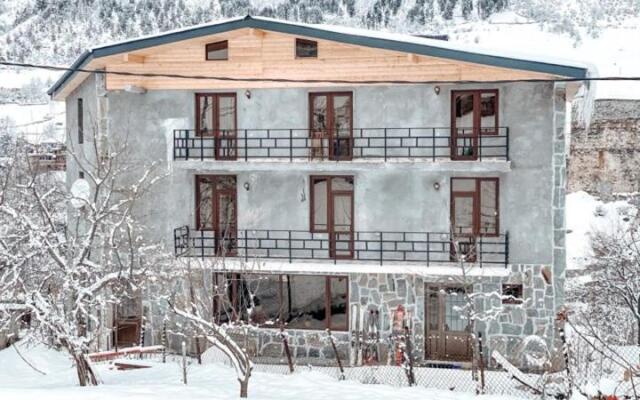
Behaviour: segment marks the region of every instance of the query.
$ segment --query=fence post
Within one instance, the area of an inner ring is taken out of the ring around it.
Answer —
[[[509,237],[508,230],[505,234],[505,268],[508,268],[509,262]]]
[[[284,326],[281,326],[281,333],[280,333],[283,343],[283,345],[288,364],[289,369],[290,373],[294,373],[294,368],[291,355],[290,348],[289,348],[287,336],[284,330]]]
[[[139,358],[141,359],[143,358],[143,354],[142,349],[144,347],[145,333],[145,318],[143,315],[141,319],[140,330],[139,345],[140,349],[140,353]]]
[[[411,344],[409,327],[405,325],[405,354],[407,365],[408,363],[407,375],[409,386],[415,386],[415,378],[413,368],[412,342]]]
[[[436,129],[434,128],[432,128],[432,161],[434,161],[435,163],[436,157],[437,148],[436,143]]]
[[[325,330],[327,331],[328,337],[335,355],[338,366],[340,373],[339,381],[340,380],[345,380],[344,368],[343,367],[335,342],[330,329]]]
[[[166,356],[167,338],[167,334],[166,319],[163,320],[163,325],[161,338],[161,342],[163,347],[162,352],[162,363],[166,363]]]
[[[427,266],[429,266],[430,262],[430,237],[429,232],[426,232],[426,254]]]
[[[482,338],[482,333],[478,331],[478,348],[479,358],[478,363],[480,371],[480,384],[479,393],[476,394],[484,394],[485,392],[485,377],[484,370],[485,372],[484,363],[483,345]]]
[[[509,127],[506,127],[506,161],[508,161],[510,160],[509,151]]]
[[[186,386],[187,382],[187,370],[186,351],[186,344],[184,340],[183,340],[181,345],[182,347],[182,362],[183,382]]]
[[[186,134],[185,143],[185,152],[186,160],[189,160],[189,130],[185,130],[185,136]]]

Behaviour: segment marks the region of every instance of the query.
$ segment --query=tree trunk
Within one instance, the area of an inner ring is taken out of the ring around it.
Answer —
[[[248,378],[243,379],[245,380],[239,380],[240,382],[240,398],[247,398],[248,396]]]
[[[81,386],[97,386],[98,383],[94,373],[91,366],[88,362],[85,357],[82,353],[72,353],[72,356],[75,362],[76,366],[76,370],[80,387]]]

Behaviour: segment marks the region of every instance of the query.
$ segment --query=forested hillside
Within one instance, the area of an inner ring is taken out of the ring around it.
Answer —
[[[0,5],[0,58],[13,60],[67,64],[91,44],[100,43],[164,31],[223,18],[252,14],[311,23],[330,23],[412,33],[446,33],[459,22],[484,20],[501,11],[511,11],[521,17],[521,23],[540,24],[541,28],[567,35],[579,42],[581,34],[596,35],[604,27],[616,24],[619,19],[640,14],[640,1],[634,0],[449,0],[179,0],[1,0]]]

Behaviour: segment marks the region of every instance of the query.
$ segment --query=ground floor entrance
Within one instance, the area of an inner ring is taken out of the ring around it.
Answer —
[[[467,303],[464,286],[445,286],[425,284],[425,358],[429,360],[456,361],[470,361],[472,357],[471,336],[471,330],[469,322],[465,315],[464,307]]]

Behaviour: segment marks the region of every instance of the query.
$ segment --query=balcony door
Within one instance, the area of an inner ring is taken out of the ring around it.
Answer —
[[[203,143],[202,151],[213,150],[215,159],[222,160],[237,160],[237,105],[235,93],[198,93],[196,96],[196,135],[200,137],[200,143]]]
[[[471,335],[471,326],[465,314],[463,309],[467,302],[464,286],[451,286],[445,287],[429,285],[426,289],[425,304],[426,317],[425,330],[425,339],[426,359],[431,360],[454,361],[471,361],[472,356]]]
[[[478,237],[483,236],[495,237],[499,235],[499,178],[451,178],[451,224],[452,236],[451,253],[452,261],[460,261],[460,257],[464,255],[464,260],[472,262],[476,260],[478,254],[482,249],[478,248],[476,241]]]
[[[469,91],[452,91],[451,130],[451,158],[455,160],[477,160],[481,154],[482,135],[498,135],[498,90],[471,90]]]
[[[196,230],[210,232],[206,237],[207,242],[202,243],[203,247],[219,256],[234,255],[237,247],[237,213],[236,176],[220,175],[198,175],[196,179]]]
[[[353,104],[351,92],[324,93],[311,93],[309,98],[310,110],[310,137],[311,143],[310,158],[317,158],[335,160],[351,160],[353,155]]]
[[[353,242],[354,230],[354,219],[353,176],[311,176],[311,231],[317,233],[327,233],[329,241],[329,253],[331,258],[342,259],[352,259],[354,255],[354,246]]]

